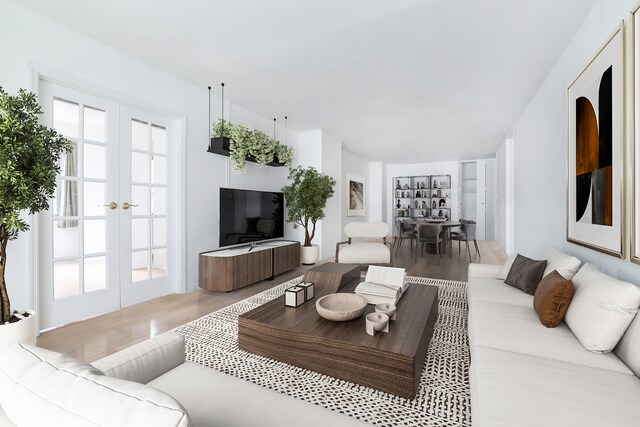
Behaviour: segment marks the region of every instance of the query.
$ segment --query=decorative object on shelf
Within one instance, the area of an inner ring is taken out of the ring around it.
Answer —
[[[397,203],[396,206],[399,210],[401,206],[401,204],[400,199],[397,199]]]
[[[420,183],[421,187],[421,189],[425,189],[425,183],[424,181]]]
[[[423,200],[422,203],[421,207],[423,208],[421,209],[426,209],[427,205],[426,206],[426,201]]]
[[[364,216],[366,215],[366,180],[361,176],[349,173],[346,173],[347,202],[347,216],[355,217]]]
[[[36,316],[34,311],[12,310],[6,284],[5,271],[7,264],[6,252],[9,241],[17,239],[20,232],[27,232],[30,227],[21,214],[25,212],[34,213],[47,210],[56,190],[56,179],[61,170],[61,164],[69,165],[77,159],[77,153],[74,149],[75,145],[53,129],[40,125],[39,120],[42,110],[35,95],[19,88],[17,95],[10,95],[0,86],[0,185],[0,204],[2,213],[0,217],[0,352],[19,342],[35,345],[36,332]],[[70,192],[74,190],[73,185],[63,187]]]
[[[433,179],[433,184],[432,188],[437,188],[437,180],[435,179]]]
[[[243,123],[234,124],[224,119],[224,83],[221,83],[222,117],[211,127],[212,135],[209,147],[207,151],[213,153],[230,157],[234,172],[239,173],[245,170],[247,161],[254,162],[261,166],[285,166],[290,167],[293,159],[293,148],[275,140],[275,118],[274,122],[274,138],[272,139],[263,131],[249,129],[247,125]],[[209,101],[211,94],[211,89],[209,85]],[[210,114],[210,100],[209,102],[209,116]]]
[[[375,312],[367,315],[366,320],[365,326],[367,334],[374,336],[376,332],[389,332],[389,316],[383,313]]]
[[[396,307],[394,304],[388,303],[380,303],[375,306],[375,312],[383,313],[387,315],[389,319],[395,321],[397,313],[396,312]]]
[[[435,200],[433,200],[432,204],[432,208],[435,209],[437,208],[437,204]]]
[[[414,202],[414,208],[415,208],[417,209],[419,205],[418,206],[418,202],[416,199]]]
[[[405,183],[403,187],[404,189],[408,189],[409,188],[408,184]]]
[[[419,198],[421,197],[421,193],[418,189],[418,191],[416,191],[416,197]]]
[[[601,49],[568,87],[568,115],[567,198],[567,240],[617,257],[623,258],[623,238],[625,234],[622,209],[624,196],[622,189],[623,168],[624,90],[624,57],[623,26],[621,23]]]
[[[404,191],[401,191],[401,198],[404,198],[405,196]]]
[[[436,195],[439,199],[441,196],[441,190],[438,189]]]
[[[367,305],[367,300],[362,296],[351,293],[334,293],[319,298],[316,302],[316,310],[320,316],[328,320],[335,321],[349,321],[360,317],[363,313]]]
[[[302,305],[306,301],[305,296],[305,288],[296,285],[286,289],[285,292],[285,306],[290,307],[298,307]]]
[[[446,207],[446,200],[444,199],[440,199],[439,203],[439,207],[441,208]]]
[[[400,190],[401,188],[401,186],[399,180],[397,180],[396,183],[396,190]]]
[[[302,287],[304,290],[305,297],[305,301],[309,301],[310,299],[314,298],[315,290],[315,286],[313,282],[301,282],[298,286]]]
[[[290,184],[282,188],[287,206],[287,222],[292,223],[295,230],[301,225],[305,231],[305,238],[301,254],[303,264],[314,264],[319,256],[319,247],[312,244],[316,229],[316,223],[325,216],[324,211],[327,201],[334,193],[335,180],[331,177],[318,171],[313,167],[305,168],[300,166],[290,170],[288,177]]]

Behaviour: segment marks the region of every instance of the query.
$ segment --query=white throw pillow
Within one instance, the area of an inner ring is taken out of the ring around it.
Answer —
[[[625,332],[637,312],[640,305],[640,287],[614,278],[601,272],[591,264],[586,263],[572,279],[574,286],[574,295],[564,320],[572,331],[587,350],[598,353],[611,352]]]
[[[70,427],[94,425],[133,426],[158,426],[187,427],[191,425],[184,408],[174,399],[165,393],[148,386],[104,375],[97,369],[68,356],[48,350],[18,343],[0,355],[0,401],[6,414],[16,425],[33,426],[51,425],[55,419],[55,425]]]
[[[580,259],[567,254],[555,247],[551,247],[546,253],[544,258],[548,261],[543,276],[547,275],[555,270],[566,279],[569,280],[574,276],[580,267],[581,263]]]
[[[510,255],[507,259],[501,270],[496,277],[496,278],[504,281],[507,277],[510,270],[517,256],[518,255]]]

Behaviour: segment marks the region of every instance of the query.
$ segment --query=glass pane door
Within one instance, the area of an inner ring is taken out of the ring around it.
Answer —
[[[117,308],[119,304],[119,290],[117,274],[118,255],[117,250],[118,211],[109,203],[117,201],[118,184],[117,147],[117,121],[109,118],[118,116],[118,105],[50,83],[42,82],[40,101],[45,112],[45,124],[54,128],[73,142],[73,151],[61,157],[59,164],[61,171],[57,179],[57,187],[48,212],[40,214],[41,253],[41,327],[44,329]],[[114,230],[116,237],[110,235]]]
[[[168,259],[168,230],[169,226],[168,203],[168,125],[163,119],[132,109],[126,109],[121,116],[123,146],[128,154],[122,158],[122,163],[129,166],[128,182],[122,182],[123,203],[127,224],[123,230],[124,238],[128,243],[128,253],[122,263],[130,267],[122,274],[123,286],[123,306],[168,293],[170,289]]]

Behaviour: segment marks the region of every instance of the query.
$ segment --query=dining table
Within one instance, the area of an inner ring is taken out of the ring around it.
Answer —
[[[460,227],[462,223],[458,221],[444,220],[446,221],[438,220],[431,220],[426,218],[424,219],[404,221],[408,224],[416,225],[416,227],[421,224],[430,223],[435,224],[439,224],[447,231],[444,234],[444,244],[447,249],[449,257],[451,257],[451,249],[449,245],[450,235],[452,228]]]

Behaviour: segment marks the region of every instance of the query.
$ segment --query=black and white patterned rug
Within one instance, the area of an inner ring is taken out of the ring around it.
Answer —
[[[466,283],[416,277],[406,277],[410,284],[438,286],[439,303],[438,316],[416,397],[410,400],[290,365],[240,350],[237,344],[237,319],[239,315],[284,294],[285,289],[301,281],[299,277],[177,328],[176,331],[186,337],[186,359],[271,389],[351,416],[376,426],[425,426],[434,427],[471,426],[471,415],[469,381],[469,350],[467,330],[467,314]]]

